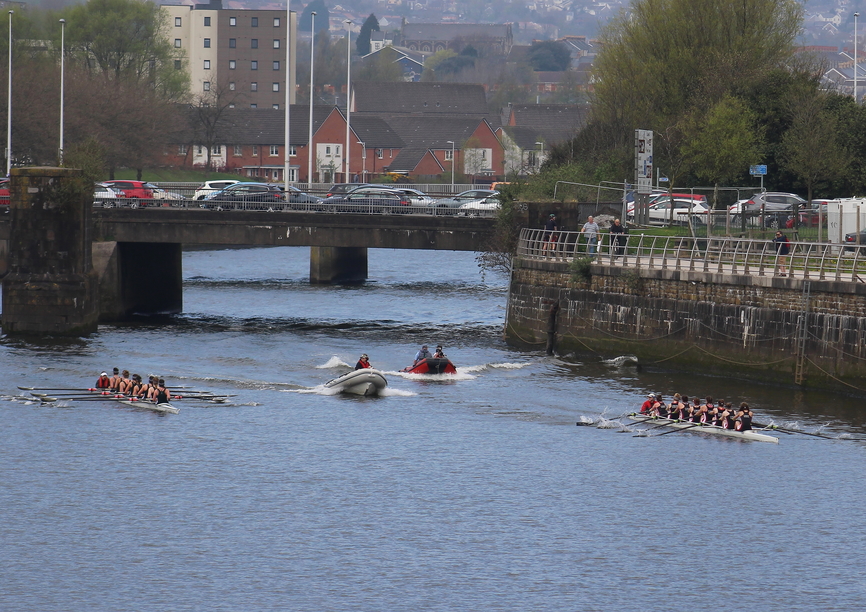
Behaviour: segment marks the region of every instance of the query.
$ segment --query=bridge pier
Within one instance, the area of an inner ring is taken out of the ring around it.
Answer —
[[[80,170],[59,168],[33,167],[11,170],[10,231],[9,238],[8,273],[3,280],[2,311],[2,329],[7,333],[77,335],[90,333],[96,329],[98,318],[97,279],[92,264],[91,252],[92,230],[92,183],[82,180]]]
[[[182,245],[177,243],[121,243],[108,242],[93,244],[94,267],[99,277],[100,319],[104,321],[124,320],[133,314],[174,314],[182,312]]]
[[[310,256],[310,283],[317,284],[362,283],[368,279],[368,252],[366,247],[311,247]]]

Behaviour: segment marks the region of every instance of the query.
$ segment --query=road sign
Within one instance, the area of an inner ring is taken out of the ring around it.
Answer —
[[[750,168],[750,175],[755,176],[763,176],[767,174],[767,165],[751,165]]]

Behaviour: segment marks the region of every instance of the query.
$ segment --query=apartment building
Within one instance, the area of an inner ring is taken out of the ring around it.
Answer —
[[[184,5],[161,5],[167,14],[169,38],[174,47],[184,51],[191,76],[191,92],[197,100],[240,108],[266,108],[285,110],[286,87],[289,87],[291,104],[295,102],[296,82],[297,13],[291,12],[289,65],[287,66],[287,29],[286,10],[255,10],[223,8],[220,0],[208,4]],[[177,61],[176,67],[181,70],[183,62]]]

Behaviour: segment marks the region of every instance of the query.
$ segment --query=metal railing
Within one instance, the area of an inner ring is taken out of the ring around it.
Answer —
[[[520,233],[516,256],[529,259],[549,259],[569,262],[583,258],[592,258],[596,263],[642,269],[678,270],[763,277],[788,276],[804,280],[822,280],[866,283],[866,245],[801,242],[789,242],[787,256],[777,253],[777,244],[771,241],[724,237],[678,237],[643,235],[624,235],[619,239],[606,233],[601,235],[601,241],[596,244],[596,253],[591,253],[585,232],[557,232],[525,228]]]

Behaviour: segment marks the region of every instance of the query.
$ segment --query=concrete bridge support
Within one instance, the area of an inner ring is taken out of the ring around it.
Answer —
[[[182,312],[182,245],[175,243],[121,243],[108,242],[93,244],[94,267],[99,276],[100,319],[104,321],[123,320],[134,314],[174,314]]]
[[[367,248],[359,247],[311,247],[310,258],[310,283],[315,284],[352,283],[363,283],[368,277],[368,255]]]
[[[3,280],[2,311],[2,329],[7,333],[77,335],[95,331],[98,317],[97,282],[91,258],[92,226],[92,184],[82,180],[80,171],[72,169],[36,167],[13,169],[11,173],[10,231],[9,242],[8,273]]]

